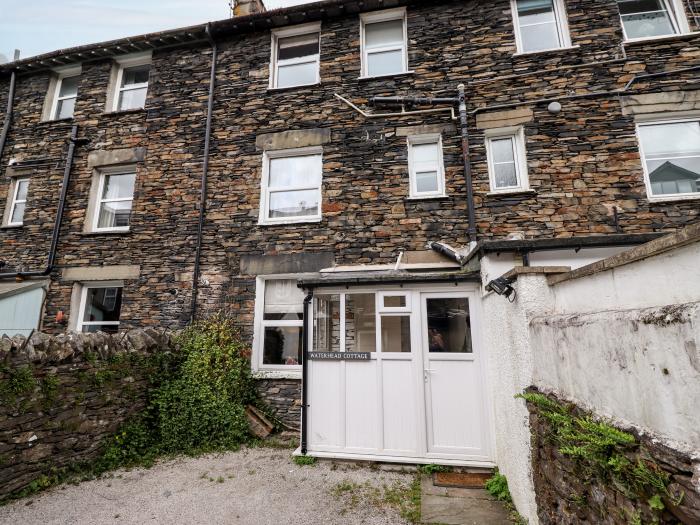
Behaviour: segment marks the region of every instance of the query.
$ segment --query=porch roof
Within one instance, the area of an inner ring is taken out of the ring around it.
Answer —
[[[44,280],[28,280],[30,281],[12,282],[6,282],[0,283],[0,299],[27,292],[37,288],[43,288],[47,289],[50,281]]]
[[[353,285],[384,284],[423,283],[458,282],[480,282],[479,272],[452,271],[446,272],[411,272],[399,270],[389,270],[390,271],[324,273],[298,279],[297,283],[300,288],[310,289],[322,287]]]

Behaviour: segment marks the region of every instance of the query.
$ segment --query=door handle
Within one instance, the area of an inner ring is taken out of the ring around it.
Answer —
[[[429,378],[429,374],[437,371],[433,369],[424,369],[424,381],[427,382]]]

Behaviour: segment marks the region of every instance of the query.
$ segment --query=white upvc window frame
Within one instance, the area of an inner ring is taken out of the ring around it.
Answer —
[[[361,79],[368,78],[374,78],[389,77],[409,73],[408,58],[407,12],[405,7],[398,8],[360,14],[360,34],[361,56]],[[381,22],[393,21],[400,20],[403,22],[403,40],[401,45],[393,45],[372,49],[370,53],[373,53],[402,50],[402,71],[384,75],[369,76],[368,71],[368,51],[365,44],[365,25]]]
[[[690,29],[687,18],[684,5],[682,0],[661,0],[665,6],[675,33],[663,35],[643,37],[629,38],[627,35],[626,29],[622,19],[622,15],[619,11],[619,5],[617,0],[616,4],[625,42],[637,42],[667,38],[686,34],[690,33]]]
[[[63,81],[67,78],[80,77],[82,73],[82,67],[80,66],[76,67],[72,66],[67,68],[60,68],[53,70],[56,74],[56,81],[51,106],[49,117],[49,120],[59,120],[57,113],[59,102],[72,98],[75,98],[77,103],[78,91],[74,97],[60,97],[60,92]],[[68,119],[73,117],[73,115],[64,118]]]
[[[131,175],[137,176],[135,166],[123,166],[119,167],[100,169],[98,173],[98,186],[95,200],[94,213],[92,219],[92,232],[120,232],[129,231],[131,223],[127,226],[119,227],[98,227],[100,213],[102,204],[106,202],[122,202],[131,201],[132,205],[131,212],[133,212],[133,204],[135,199],[136,185],[136,181],[131,198],[121,197],[123,198],[107,199],[103,198],[104,183],[108,176]]]
[[[323,156],[323,150],[322,146],[311,146],[309,147],[279,150],[266,150],[263,154],[263,165],[261,183],[261,193],[258,225],[278,225],[321,222],[322,218]],[[320,156],[320,170],[318,186],[311,186],[307,185],[303,186],[277,187],[272,190],[269,186],[270,164],[270,159],[281,158],[297,157],[315,155]],[[273,192],[296,191],[303,190],[318,190],[318,209],[315,215],[292,217],[269,218],[269,208],[270,194]]]
[[[274,30],[271,33],[271,55],[269,81],[269,89],[292,89],[296,87],[301,87],[315,85],[320,83],[320,57],[321,35],[321,23],[317,22]],[[292,65],[316,62],[316,78],[315,82],[304,84],[299,84],[292,86],[277,87],[278,79],[278,69],[280,65],[278,58],[278,41],[285,38],[309,35],[318,35],[319,48],[318,53],[313,59],[306,57],[295,59],[288,59],[283,61],[282,65]]]
[[[490,189],[490,193],[495,194],[521,193],[531,191],[529,185],[526,144],[523,126],[512,127],[487,130],[485,134],[485,144],[489,177]],[[492,150],[492,142],[497,139],[512,139],[516,175],[518,182],[517,186],[498,188],[496,184],[496,175],[494,161],[494,156]]]
[[[409,172],[409,198],[413,199],[436,198],[445,196],[445,175],[442,138],[441,133],[433,134],[413,135],[407,137],[408,158]],[[417,145],[423,145],[425,144],[435,144],[437,148],[437,163],[436,168],[438,183],[437,191],[432,192],[417,192],[416,167],[413,156],[413,147]]]
[[[700,192],[672,194],[654,195],[652,191],[649,172],[641,138],[640,127],[657,125],[683,123],[684,122],[700,122],[700,115],[664,119],[654,118],[642,119],[636,122],[635,130],[644,177],[644,181],[647,195],[648,202],[667,202],[691,200],[700,200]]]
[[[544,53],[559,50],[572,48],[571,37],[568,22],[568,18],[565,5],[564,0],[553,0],[553,6],[555,19],[559,41],[559,46],[545,49],[528,51],[523,49],[523,45],[517,6],[517,0],[511,0],[511,10],[513,21],[515,37],[516,41],[517,55]]]
[[[150,69],[149,72],[149,81],[144,83],[134,84],[124,88],[121,86],[123,77],[124,69],[146,65],[152,66],[152,55],[149,51],[145,53],[140,53],[117,58],[116,63],[118,68],[113,91],[112,112],[135,111],[144,108],[147,100],[148,94],[146,96],[143,107],[139,108],[120,109],[119,105],[122,91],[125,91],[146,88],[148,93],[148,89],[150,81]]]
[[[253,346],[251,360],[252,372],[258,377],[287,378],[301,378],[303,364],[295,365],[281,365],[263,364],[264,353],[265,327],[301,327],[303,332],[303,317],[299,320],[264,320],[265,290],[267,281],[286,280],[295,280],[312,274],[273,274],[256,276],[256,285],[254,315],[254,323]],[[309,326],[309,333],[302,334],[309,344],[312,344],[311,334],[314,330]],[[303,315],[307,315],[307,311],[303,311]]]
[[[90,289],[109,288],[122,288],[122,302],[124,285],[123,281],[89,281],[81,284],[80,297],[80,305],[78,315],[78,319],[76,323],[76,332],[82,332],[84,326],[97,325],[102,325],[119,326],[121,323],[121,308],[119,314],[120,321],[84,321],[88,290]]]
[[[24,216],[26,213],[26,205],[27,199],[22,200],[18,198],[20,183],[26,181],[27,185],[27,191],[28,193],[31,182],[29,177],[16,177],[12,179],[12,197],[10,201],[9,212],[7,216],[7,226],[22,226],[24,223]],[[15,209],[18,204],[25,204],[25,209],[22,217],[22,221],[17,222],[13,222],[12,219]]]

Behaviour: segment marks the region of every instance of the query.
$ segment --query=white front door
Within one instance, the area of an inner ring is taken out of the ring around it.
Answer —
[[[422,340],[428,457],[448,459],[469,459],[477,461],[489,460],[489,437],[478,343],[479,339],[475,331],[478,326],[478,315],[474,306],[477,296],[473,294],[451,293],[421,293]]]
[[[425,292],[426,288],[408,287],[373,291],[365,288],[317,292],[314,304],[314,324],[311,336],[313,352],[368,352],[370,360],[310,360],[308,366],[309,418],[308,450],[313,456],[352,457],[424,463],[489,464],[488,430],[478,352],[474,330],[477,295],[467,291],[459,292],[437,291]]]

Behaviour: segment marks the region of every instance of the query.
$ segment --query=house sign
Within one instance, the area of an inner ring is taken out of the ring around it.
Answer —
[[[308,355],[311,360],[350,360],[359,361],[370,360],[370,352],[310,352]]]

